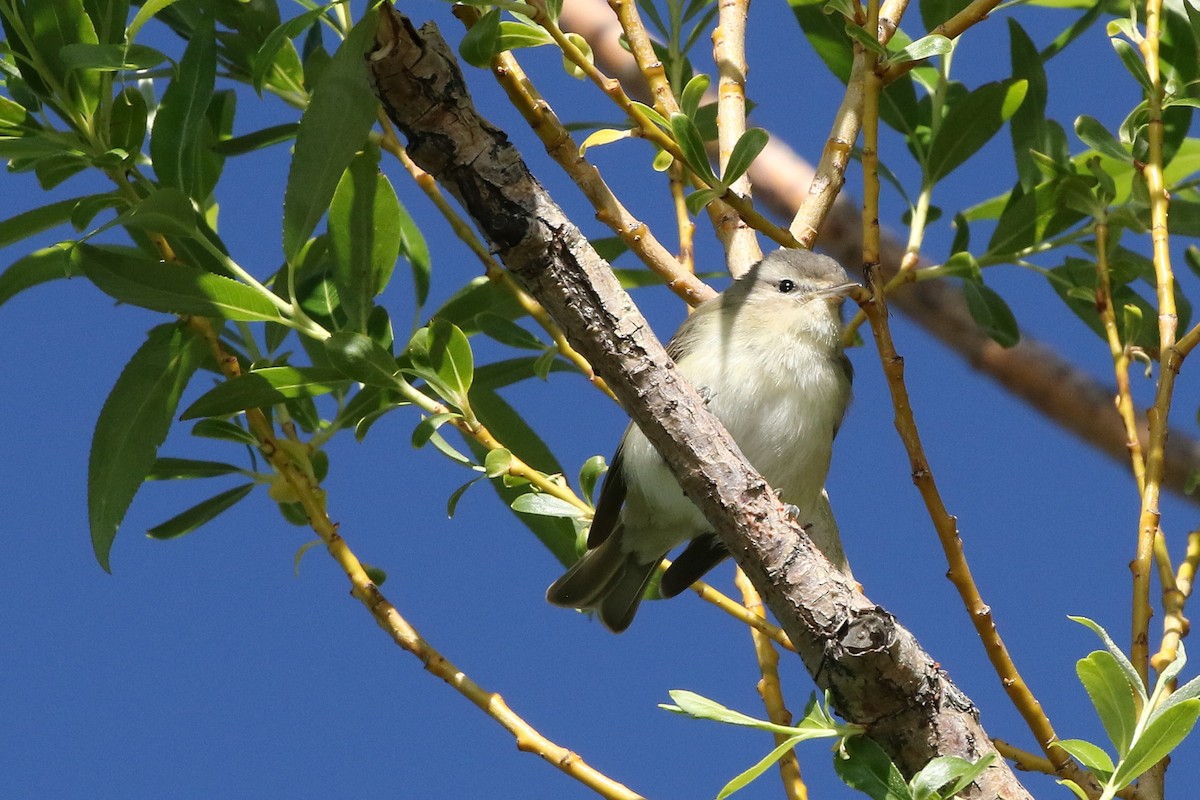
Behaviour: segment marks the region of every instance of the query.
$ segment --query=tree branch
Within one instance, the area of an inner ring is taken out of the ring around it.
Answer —
[[[1007,350],[990,339],[971,318],[961,291],[943,280],[908,284],[889,296],[889,306],[905,314],[970,364],[1059,425],[1121,463],[1129,464],[1128,439],[1121,419],[1112,402],[1116,392],[1042,342],[1023,334],[1021,342]],[[815,176],[813,168],[785,144],[780,136],[775,134],[748,172],[754,192],[764,206],[790,220],[803,203]],[[629,54],[619,46],[615,19],[604,0],[573,0],[565,5],[561,23],[585,36],[606,73],[620,79],[632,96],[645,97],[640,75]],[[843,197],[833,208],[822,226],[817,244],[850,268],[860,262],[861,227],[857,206]],[[1165,445],[1163,485],[1182,498],[1200,503],[1200,494],[1187,496],[1184,491],[1192,472],[1200,470],[1200,443],[1181,429],[1171,429]],[[885,231],[881,243],[882,278],[886,281],[896,272],[904,252],[904,245]],[[1144,444],[1149,440],[1144,414],[1139,416],[1140,441]],[[968,21],[975,3],[954,19]]]
[[[660,343],[608,267],[530,173],[505,136],[474,110],[452,53],[431,24],[418,31],[389,5],[383,8],[376,51],[369,57],[379,96],[398,128],[409,138],[408,154],[461,201],[497,254],[557,320],[575,347],[589,360],[665,458],[685,490],[707,516],[795,644],[807,668],[846,719],[864,724],[902,770],[911,774],[938,754],[953,754],[974,760],[994,751],[972,705],[903,627],[827,563],[765,482],[752,469],[691,386],[680,380]],[[975,798],[1029,798],[1005,762],[998,758],[964,796]]]

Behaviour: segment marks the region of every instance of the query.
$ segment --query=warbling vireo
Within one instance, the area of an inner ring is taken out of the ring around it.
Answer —
[[[804,250],[775,250],[717,297],[698,306],[666,348],[681,372],[698,390],[747,458],[788,505],[795,506],[814,543],[837,568],[850,574],[823,487],[831,457],[832,443],[850,400],[852,369],[841,348],[841,304],[854,284],[836,261]],[[723,559],[727,551],[697,507],[687,499],[663,459],[633,423],[625,430],[603,485],[588,538],[589,549],[571,569],[547,589],[547,599],[555,605],[596,611],[604,626],[617,633],[629,626],[657,565],[670,550],[689,539],[691,543],[663,575],[659,593],[668,598],[680,592]]]

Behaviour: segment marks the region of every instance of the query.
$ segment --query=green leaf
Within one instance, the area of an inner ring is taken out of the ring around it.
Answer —
[[[86,69],[104,71],[141,70],[152,68],[169,60],[166,55],[151,47],[137,44],[111,44],[77,43],[64,46],[59,52],[59,59],[68,71]]]
[[[93,24],[85,12],[82,0],[54,0],[54,2],[25,2],[26,27],[39,61],[49,72],[56,83],[65,87],[68,96],[60,99],[67,101],[86,117],[91,117],[99,104],[100,75],[93,71],[74,71],[63,59],[62,52],[72,44],[97,45],[98,39]]]
[[[356,24],[333,57],[314,89],[312,98],[302,117],[296,139],[294,155],[290,165],[284,200],[283,233],[284,254],[289,263],[293,263],[326,210],[344,171],[363,144],[374,122],[378,103],[368,79],[363,56],[372,45],[379,12],[371,10]]]
[[[987,247],[987,253],[1004,255],[1013,254],[1043,241],[1051,235],[1066,229],[1084,217],[1081,213],[1073,209],[1062,207],[1057,201],[1057,181],[1048,181],[1037,186],[1031,191],[1021,193],[1005,205]]]
[[[191,479],[215,477],[244,472],[241,468],[234,465],[222,462],[166,457],[159,457],[155,461],[145,480],[164,480]]]
[[[1119,757],[1123,756],[1128,752],[1137,723],[1138,715],[1134,693],[1123,670],[1111,653],[1104,651],[1095,651],[1077,662],[1076,670]]]
[[[1069,789],[1075,796],[1079,800],[1089,800],[1089,795],[1077,784],[1070,780],[1057,780],[1056,783]],[[1103,7],[1098,4],[1094,7],[1098,9]]]
[[[721,182],[726,185],[732,184],[745,173],[766,145],[769,139],[769,134],[761,128],[750,128],[741,135],[732,150],[724,173],[721,178]]]
[[[1114,765],[1109,754],[1095,744],[1084,740],[1070,739],[1066,740],[1060,740],[1057,744],[1077,759],[1086,767],[1098,775],[1106,777],[1112,774]]]
[[[400,252],[401,238],[399,201],[388,179],[378,171],[376,158],[361,152],[351,162],[337,185],[328,214],[329,243],[334,265],[333,278],[351,329],[364,331],[376,297],[387,285]]]
[[[609,469],[604,456],[596,455],[585,461],[580,470],[579,477],[579,483],[583,494],[588,503],[594,505],[594,492],[600,477]]]
[[[289,399],[313,397],[346,387],[349,381],[339,370],[327,367],[304,367],[277,366],[258,369],[222,382],[196,400],[180,416],[180,420],[223,416],[254,408],[263,408],[282,403]]]
[[[1151,722],[1175,704],[1200,697],[1200,677],[1193,679],[1169,694],[1166,699],[1156,705],[1149,718]],[[1156,688],[1169,686],[1174,676],[1169,679],[1165,677],[1168,672],[1164,671],[1159,677]],[[1178,658],[1171,664],[1169,669],[1174,667],[1182,658]],[[1183,646],[1180,642],[1180,657],[1183,653]]]
[[[1144,63],[1137,48],[1123,39],[1111,37],[1110,42],[1117,53],[1122,63],[1130,73],[1138,82],[1146,92],[1152,91],[1152,84]]]
[[[671,690],[667,693],[675,703],[674,707],[660,703],[660,708],[670,711],[687,715],[697,719],[704,719],[729,724],[754,728],[784,735],[798,735],[799,729],[788,726],[784,726],[755,718],[729,708],[708,698],[687,690]]]
[[[162,540],[175,538],[191,532],[213,519],[246,497],[255,487],[255,483],[246,483],[220,493],[149,529],[146,534],[151,538]]]
[[[1083,625],[1093,631],[1103,642],[1107,651],[1111,654],[1122,671],[1130,688],[1138,694],[1140,700],[1144,702],[1147,698],[1144,685],[1141,678],[1126,655],[1113,641],[1105,629],[1091,619],[1081,616],[1068,615],[1068,619]]]
[[[277,26],[264,38],[253,59],[253,67],[251,75],[251,84],[260,95],[267,78],[275,64],[277,55],[287,40],[297,36],[311,26],[332,8],[346,0],[337,0],[334,2],[313,8]]]
[[[503,448],[488,451],[483,463],[485,475],[490,478],[497,478],[502,477],[508,474],[510,470],[512,462],[512,456],[511,452]]]
[[[793,736],[780,743],[766,756],[754,765],[728,782],[718,793],[716,800],[723,800],[743,788],[757,778],[794,748],[805,737]]]
[[[553,496],[542,493],[529,492],[518,496],[511,504],[512,510],[527,514],[574,519],[580,519],[584,516],[584,512],[572,504]]]
[[[535,335],[507,318],[494,314],[485,312],[476,318],[476,322],[482,333],[503,344],[516,348],[538,351],[546,350],[546,344]]]
[[[671,123],[657,111],[651,107],[643,103],[636,101],[632,101],[631,106],[637,109],[651,121],[665,131],[671,131]]]
[[[995,754],[989,754],[974,762],[955,756],[939,756],[934,758],[914,776],[909,785],[915,800],[937,800],[942,797],[954,797],[974,781],[995,759]],[[948,784],[952,784],[948,791],[942,791]]]
[[[983,147],[1001,128],[1005,120],[1015,112],[1023,98],[1028,85],[1023,79],[1011,82],[996,82],[987,84],[972,92],[951,106],[939,129],[938,134],[931,143],[926,163],[926,170],[930,181],[936,182],[945,177]]]
[[[325,341],[325,350],[331,364],[345,376],[369,386],[374,386],[386,389],[395,389],[401,380],[397,375],[399,367],[394,357],[367,335],[348,331],[339,331]]]
[[[219,141],[212,146],[214,152],[224,156],[240,155],[293,139],[299,127],[299,123],[291,122],[265,128],[248,134]]]
[[[411,439],[412,446],[418,449],[427,444],[441,426],[452,420],[462,419],[462,415],[455,412],[444,412],[423,417],[414,429]]]
[[[465,492],[478,482],[483,479],[482,476],[469,481],[456,489],[449,497],[447,503],[447,517],[453,519],[458,504]]]
[[[1048,94],[1048,86],[1042,57],[1033,41],[1016,20],[1010,17],[1008,21],[1010,37],[1010,60],[1013,78],[1026,80],[1028,87],[1025,99],[1010,121],[1010,131],[1016,165],[1021,185],[1029,191],[1040,181],[1040,175],[1030,151],[1043,149],[1046,132],[1045,114]]]
[[[874,800],[912,800],[912,795],[902,775],[878,744],[863,735],[846,739],[844,744],[845,758],[835,751],[834,766],[839,777],[849,786],[866,794]]]
[[[202,200],[208,192],[204,185],[205,159],[210,156],[204,151],[209,135],[207,112],[214,92],[217,58],[213,17],[205,15],[203,24],[194,30],[174,78],[167,86],[155,115],[150,144],[150,152],[156,174],[161,184],[178,188]]]
[[[897,52],[889,54],[887,61],[888,66],[901,65],[922,60],[951,52],[954,46],[950,39],[940,34],[929,34],[909,44]]]
[[[130,255],[123,251],[80,244],[71,253],[72,266],[79,270],[100,289],[119,301],[157,311],[180,314],[193,314],[242,321],[279,321],[281,316],[277,308],[259,291],[243,284],[184,264],[168,264]]]
[[[396,218],[399,225],[401,238],[401,251],[410,263],[413,279],[416,303],[419,310],[428,299],[431,277],[431,259],[427,244],[421,231],[405,207],[397,200]]]
[[[699,108],[701,100],[711,84],[711,80],[708,75],[699,72],[688,81],[680,97],[680,105],[682,113],[686,116],[694,119]]]
[[[1019,342],[1020,334],[1015,318],[1002,297],[980,281],[966,280],[963,285],[968,308],[974,320],[991,338],[1004,347],[1011,347]]]
[[[88,508],[90,528],[95,555],[102,568],[110,572],[109,556],[115,535],[137,491],[154,465],[158,448],[166,437],[182,393],[205,354],[204,343],[177,325],[163,325],[151,330],[146,341],[133,356],[120,375],[102,407],[92,439],[88,471]]]
[[[135,16],[127,31],[127,37],[128,41],[132,42],[143,25],[159,12],[178,1],[176,0],[147,0]]]
[[[461,407],[464,402],[473,378],[473,358],[469,342],[463,331],[453,324],[440,319],[434,319],[428,326],[417,331],[409,345],[408,353],[412,362],[411,372],[422,378],[446,400]]]
[[[33,252],[13,263],[0,276],[0,307],[21,291],[52,280],[72,277],[81,274],[68,257],[72,243],[62,243]]]
[[[241,426],[227,420],[215,419],[205,419],[196,423],[191,430],[193,436],[233,442],[257,448],[258,443],[254,435]]]
[[[52,228],[69,220],[79,204],[89,200],[111,197],[106,194],[96,194],[54,202],[16,215],[0,222],[0,247],[5,247],[28,237]]]
[[[1127,757],[1121,761],[1113,775],[1112,782],[1118,790],[1122,789],[1168,755],[1191,731],[1200,715],[1200,699],[1193,698],[1171,706],[1151,722],[1133,744]]]
[[[497,46],[497,52],[504,52],[516,49],[535,47],[554,44],[554,40],[544,28],[536,25],[513,21],[501,21]]]
[[[503,442],[526,463],[550,474],[562,473],[561,466],[545,443],[529,425],[500,395],[481,384],[478,373],[471,391],[471,405],[479,419],[498,440]],[[567,518],[517,514],[517,516],[564,567],[573,563],[579,558],[575,548],[576,532],[573,522]],[[502,479],[488,481],[507,507],[527,490],[526,486],[508,486]],[[478,460],[482,461],[486,456],[486,450],[471,438],[466,441]]]
[[[579,154],[582,158],[590,148],[613,143],[631,137],[634,131],[628,129],[602,128],[595,131],[587,137],[581,144],[579,148]]]
[[[685,204],[690,214],[694,215],[698,214],[701,210],[718,197],[721,194],[711,189],[700,189],[688,195],[685,199]]]
[[[881,60],[886,60],[887,56],[886,51],[873,34],[869,33],[860,25],[853,21],[847,20],[845,27],[845,31],[848,37],[856,41],[866,49],[873,52],[879,56]]]
[[[689,168],[700,177],[702,181],[710,185],[717,185],[718,181],[709,162],[705,149],[703,140],[694,122],[683,114],[676,113],[671,115],[670,122],[671,130],[676,141]]]
[[[140,153],[147,129],[148,109],[145,98],[136,87],[129,86],[122,90],[114,99],[110,108],[109,131],[109,139],[112,146],[121,148],[132,154]]]
[[[1074,126],[1077,136],[1087,145],[1101,154],[1117,160],[1132,163],[1132,155],[1098,120],[1086,115],[1081,115],[1076,118]]]
[[[482,15],[466,33],[459,44],[459,54],[468,64],[483,69],[488,68],[492,59],[500,52],[500,9],[493,8]]]
[[[190,197],[179,189],[167,187],[152,190],[147,196],[99,230],[103,230],[114,225],[119,225],[144,231],[188,237],[197,237],[199,233],[196,210]]]
[[[573,32],[567,32],[566,37],[583,55],[589,64],[594,64],[594,55],[589,42],[580,34]],[[564,54],[562,60],[564,70],[570,75],[578,80],[586,80],[586,74],[582,68]]]

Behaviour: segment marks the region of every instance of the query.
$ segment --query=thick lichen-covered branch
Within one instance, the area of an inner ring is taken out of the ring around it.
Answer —
[[[370,59],[379,95],[393,120],[408,139],[408,153],[461,201],[502,261],[553,315],[573,343],[609,384],[626,409],[666,459],[686,493],[697,503],[766,601],[819,685],[829,690],[836,708],[850,721],[871,722],[871,734],[903,770],[912,773],[936,754],[955,754],[974,760],[993,750],[970,704],[905,629],[828,564],[762,479],[754,473],[692,387],[681,381],[642,315],[582,235],[534,179],[506,137],[473,109],[450,49],[429,25],[418,32],[407,19],[385,6],[378,47]],[[1006,765],[998,760],[981,775],[968,797],[1029,797]]]

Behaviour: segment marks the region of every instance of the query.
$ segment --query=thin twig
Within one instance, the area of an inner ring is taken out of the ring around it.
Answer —
[[[751,635],[761,676],[757,687],[770,721],[778,725],[791,726],[793,718],[784,701],[778,670],[779,657],[769,638],[756,629],[752,628]],[[793,748],[777,761],[787,800],[808,800],[807,788],[802,778],[797,756]],[[765,617],[765,609],[759,594],[742,570],[737,568],[734,582],[742,594],[744,605],[757,615]],[[777,747],[789,737],[782,733],[775,733],[774,737]]]
[[[1148,412],[1149,438],[1146,454],[1146,468],[1133,571],[1133,602],[1131,659],[1139,674],[1148,683],[1150,600],[1150,575],[1155,535],[1160,526],[1161,513],[1159,503],[1164,470],[1164,448],[1175,379],[1182,359],[1175,347],[1178,321],[1174,297],[1174,282],[1168,243],[1167,216],[1169,201],[1163,175],[1163,93],[1159,54],[1159,37],[1162,7],[1161,0],[1148,0],[1146,7],[1146,31],[1140,45],[1150,84],[1147,94],[1148,127],[1148,154],[1143,170],[1150,208],[1151,238],[1156,279],[1160,357],[1159,378],[1153,407]]]
[[[505,52],[494,58],[493,73],[510,100],[544,144],[548,153],[580,188],[596,210],[597,219],[612,229],[649,268],[664,279],[669,288],[694,307],[717,293],[684,267],[654,236],[648,227],[629,212],[603,180],[598,170],[580,155],[578,146],[546,101],[537,92],[530,80],[511,53]],[[480,15],[477,9],[467,6],[456,6],[455,13],[466,26],[473,25]]]
[[[538,11],[531,18],[543,27],[560,48],[567,59],[577,67],[632,119],[640,135],[670,154],[677,161],[686,163],[681,150],[675,140],[655,124],[634,102],[623,89],[620,82],[603,74],[544,11],[544,0],[530,0]],[[731,206],[745,223],[758,230],[784,247],[794,247],[798,244],[789,232],[769,220],[758,211],[747,198],[727,188],[717,199]],[[697,179],[703,180],[702,176],[692,173]]]
[[[719,0],[717,26],[713,32],[713,55],[718,71],[717,121],[719,174],[724,175],[732,150],[746,129],[746,101],[745,84],[748,68],[745,49],[746,21],[750,0]],[[763,257],[754,229],[726,207],[714,210],[715,233],[726,248],[726,263],[733,277],[739,277]],[[730,185],[734,192],[747,197],[751,196],[751,185],[748,175],[744,174]]]

